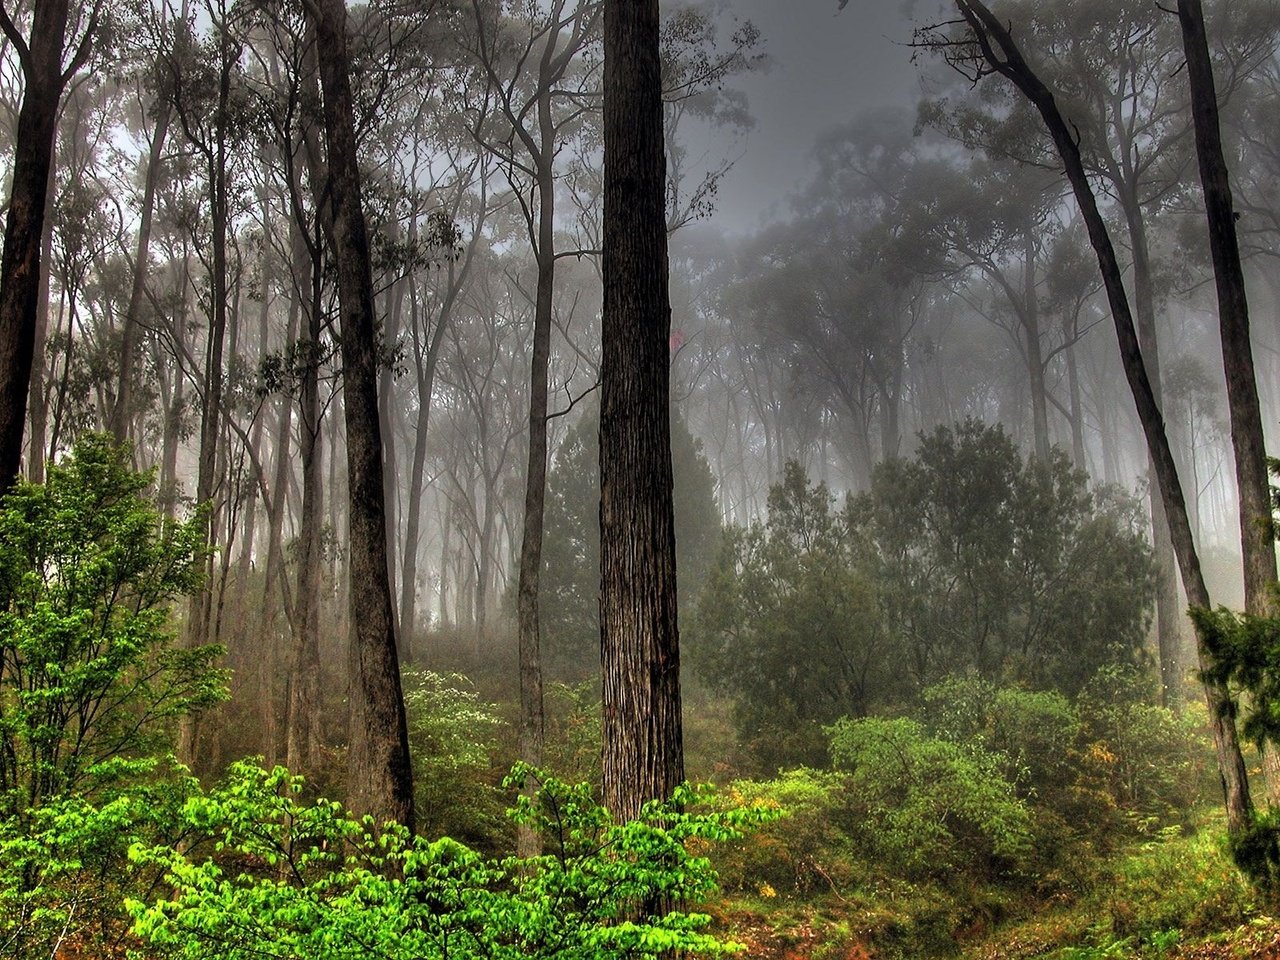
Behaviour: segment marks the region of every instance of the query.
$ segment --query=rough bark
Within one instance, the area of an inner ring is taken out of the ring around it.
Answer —
[[[1029,67],[1006,27],[978,0],[956,0],[957,7],[974,34],[987,66],[1013,83],[1039,112],[1057,149],[1098,259],[1120,347],[1121,359],[1156,473],[1183,582],[1191,605],[1212,608],[1192,535],[1185,500],[1160,411],[1142,355],[1118,257],[1083,164],[1078,141],[1059,110],[1052,92]],[[1246,771],[1238,741],[1230,692],[1223,684],[1205,682],[1205,692],[1230,831],[1238,832],[1250,822],[1253,811]],[[1212,655],[1199,632],[1196,644],[1202,671],[1213,666]]]
[[[382,443],[378,407],[373,288],[368,233],[362,208],[343,0],[317,0],[307,8],[314,23],[322,93],[328,165],[328,189],[334,212],[329,237],[337,269],[346,427],[350,540],[349,567],[355,674],[352,680],[353,718],[349,756],[349,803],[357,813],[372,815],[379,822],[396,821],[412,830],[414,823],[412,779],[389,580],[382,474]]]
[[[668,797],[684,776],[682,740],[669,411],[669,341],[670,321],[660,65],[658,0],[606,0],[604,14],[604,185],[602,379],[600,442],[601,508],[601,641],[603,684],[603,793],[606,806],[618,818],[633,818],[647,800]]]

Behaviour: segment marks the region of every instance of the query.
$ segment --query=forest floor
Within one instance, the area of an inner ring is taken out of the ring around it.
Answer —
[[[952,956],[967,960],[1114,960],[1122,958],[1160,958],[1164,960],[1280,960],[1280,919],[1260,915],[1245,924],[1185,942],[1138,944],[1127,938],[1096,945],[1087,945],[1087,930],[1063,917],[1018,924],[1002,930],[976,944],[957,944]],[[872,960],[899,955],[896,950],[887,954],[848,936],[844,924],[818,914],[781,927],[759,916],[740,914],[731,922],[735,939],[746,947],[742,956],[751,960]]]
[[[887,897],[852,891],[786,896],[770,890],[763,895],[729,895],[712,912],[718,925],[744,946],[747,960],[923,960],[947,957],[959,960],[1042,960],[1280,960],[1280,910],[1264,909],[1253,889],[1229,860],[1219,816],[1212,816],[1185,834],[1172,830],[1132,846],[1097,864],[1086,887],[1038,901],[1009,888],[954,891],[919,889]]]

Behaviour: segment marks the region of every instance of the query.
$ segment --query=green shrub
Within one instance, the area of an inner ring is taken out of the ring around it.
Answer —
[[[845,719],[830,727],[833,767],[847,776],[848,789],[858,814],[850,827],[859,844],[874,860],[907,878],[996,878],[1020,867],[1031,853],[1031,820],[1025,803],[1001,770],[1002,758],[976,744],[962,745],[929,736],[918,722],[907,718]]]
[[[75,930],[82,941],[109,938],[120,917],[119,900],[127,848],[134,839],[160,840],[169,835],[167,814],[191,787],[156,761],[168,753],[180,718],[224,699],[225,673],[212,667],[220,648],[176,649],[167,623],[172,602],[198,584],[205,553],[202,515],[181,523],[166,519],[147,498],[153,477],[130,470],[127,450],[100,436],[87,436],[62,463],[50,464],[45,485],[18,482],[0,504],[0,954],[48,957]]]
[[[1155,703],[1154,679],[1135,669],[1116,666],[1101,669],[1081,694],[1079,708],[1097,770],[1120,811],[1136,824],[1181,822],[1199,799],[1204,767],[1212,753],[1194,709],[1180,715]]]
[[[758,809],[689,814],[680,808],[699,798],[683,788],[670,804],[649,804],[637,821],[618,825],[591,798],[590,789],[543,777],[537,798],[520,797],[514,816],[540,830],[547,854],[533,859],[490,859],[451,839],[413,838],[393,824],[375,832],[371,820],[354,821],[335,802],[300,803],[301,781],[280,768],[268,773],[248,763],[236,765],[225,786],[187,802],[185,813],[190,830],[207,838],[206,845],[136,847],[136,862],[162,868],[173,895],[151,903],[130,902],[137,934],[156,948],[188,960],[247,960],[267,955],[309,960],[426,960],[447,958],[597,960],[601,957],[653,958],[677,950],[717,957],[732,947],[704,931],[709,917],[678,908],[662,916],[646,915],[645,903],[698,904],[714,888],[714,875],[706,858],[689,853],[691,843],[724,840],[768,814]],[[527,770],[517,766],[509,782],[523,783]]]
[[[404,673],[404,696],[414,768],[415,807],[419,815],[418,831],[429,837],[448,835],[472,845],[491,845],[508,833],[502,793],[492,773],[502,722],[495,704],[484,701],[467,678],[460,674],[440,674],[426,670],[407,669]]]
[[[600,693],[598,681],[571,685],[552,681],[546,688],[545,708],[546,714],[546,766],[562,779],[572,782],[590,782],[598,786],[601,775],[600,761],[602,745]]]
[[[84,956],[112,956],[129,927],[122,905],[125,896],[145,893],[156,880],[156,872],[131,869],[127,852],[134,843],[178,842],[182,835],[180,812],[185,799],[196,790],[195,780],[179,776],[155,777],[150,784],[136,784],[96,803],[77,797],[55,798],[28,812],[24,819],[10,818],[0,823],[0,957],[57,956],[61,945],[73,942]]]
[[[1076,776],[1070,759],[1083,729],[1076,709],[1064,695],[1050,691],[1030,691],[1015,687],[1000,686],[976,677],[951,677],[923,691],[920,716],[929,733],[956,744],[975,744],[1001,758],[1000,767],[1006,779],[1015,782],[1024,798],[1057,799]]]

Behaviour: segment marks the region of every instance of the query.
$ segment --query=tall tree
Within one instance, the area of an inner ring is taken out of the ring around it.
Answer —
[[[1269,614],[1271,590],[1277,575],[1269,480],[1250,333],[1250,320],[1229,174],[1223,150],[1217,92],[1200,0],[1179,0],[1177,7],[1183,37],[1198,160],[1218,299],[1219,324],[1238,489],[1246,610],[1258,616]]]
[[[1176,555],[1187,596],[1193,606],[1211,610],[1211,602],[1193,537],[1178,471],[1172,455],[1163,420],[1144,361],[1118,258],[1083,162],[1080,143],[1058,105],[1053,92],[1028,63],[1008,27],[979,0],[955,0],[967,35],[960,38],[948,34],[931,39],[958,68],[976,71],[975,80],[993,72],[1007,79],[1036,108],[1058,152],[1097,256],[1119,342],[1121,357],[1151,458],[1155,466]],[[1214,665],[1214,658],[1198,628],[1197,636],[1200,667],[1206,672],[1205,689],[1230,831],[1239,832],[1251,821],[1253,811],[1246,771],[1239,746],[1231,695],[1225,684],[1208,678],[1207,673]]]
[[[596,39],[601,9],[598,0],[553,0],[544,17],[539,9],[527,24],[506,25],[500,16],[491,22],[479,0],[471,0],[476,24],[476,51],[489,85],[493,88],[505,124],[504,135],[494,143],[492,131],[477,127],[477,140],[502,158],[522,209],[537,269],[528,415],[528,453],[517,593],[517,621],[521,708],[519,730],[521,759],[535,766],[542,764],[544,723],[540,614],[539,609],[548,448],[549,380],[557,256],[555,239],[556,159],[571,124],[575,124],[594,103],[586,87],[592,70],[574,82],[564,82],[584,49]],[[525,829],[519,836],[523,853],[535,853],[536,836]],[[510,59],[508,77],[499,77],[500,53]],[[527,34],[513,48],[504,31]],[[536,71],[526,67],[536,57]]]
[[[396,821],[412,830],[414,822],[412,779],[389,577],[384,502],[382,443],[377,396],[378,353],[375,340],[374,298],[368,233],[362,206],[346,28],[346,8],[343,0],[315,0],[306,4],[315,28],[328,164],[327,191],[334,215],[326,227],[336,266],[341,317],[344,405],[346,423],[350,542],[351,624],[354,643],[348,801],[356,812],[373,815],[379,822]]]
[[[25,86],[18,120],[11,186],[0,267],[0,491],[7,489],[19,472],[36,331],[41,269],[41,250],[60,98],[68,83],[88,61],[101,10],[100,0],[92,5],[82,35],[68,44],[69,0],[43,0],[33,8],[30,36],[25,37],[9,13],[10,3],[0,2],[0,28],[16,50]],[[68,46],[73,50],[68,64],[63,65]]]
[[[603,685],[603,790],[606,806],[619,818],[635,817],[646,800],[668,797],[684,776],[682,739],[669,410],[669,357],[670,319],[662,95],[658,0],[606,0],[604,7],[604,187],[601,457],[601,642]]]

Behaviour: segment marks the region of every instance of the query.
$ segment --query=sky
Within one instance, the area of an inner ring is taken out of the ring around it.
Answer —
[[[762,31],[763,49],[772,59],[770,70],[734,80],[734,85],[747,93],[757,124],[742,145],[720,147],[740,156],[721,190],[714,222],[728,232],[747,233],[765,217],[785,215],[787,199],[812,173],[811,151],[816,137],[827,128],[849,121],[867,108],[895,104],[910,107],[919,96],[920,86],[908,45],[912,31],[911,0],[849,0],[845,10],[837,12],[838,0],[728,0],[727,6],[738,18],[751,20]]]

